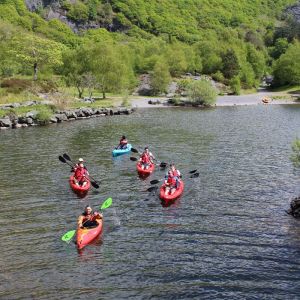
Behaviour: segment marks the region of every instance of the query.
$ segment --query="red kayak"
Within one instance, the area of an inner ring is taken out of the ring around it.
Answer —
[[[160,189],[160,198],[166,202],[174,200],[179,197],[183,193],[184,189],[184,182],[182,181],[179,182],[179,187],[177,188],[173,194],[168,193],[167,195],[165,192],[165,184],[162,185]]]
[[[95,220],[97,221],[99,225],[97,227],[93,228],[78,228],[77,231],[76,242],[77,240],[77,247],[79,250],[83,248],[98,237],[99,236],[101,232],[103,227],[103,223],[102,219],[98,219],[100,220]]]
[[[91,182],[88,180],[87,179],[87,184],[84,186],[80,186],[75,184],[74,181],[74,175],[71,175],[69,181],[71,187],[73,191],[79,193],[84,193],[89,191],[87,190],[89,190],[91,186]]]
[[[145,175],[143,176],[149,175],[153,172],[155,168],[155,164],[150,164],[149,168],[147,169],[143,169],[141,164],[140,163],[139,161],[136,166],[137,170],[137,172],[141,175]]]

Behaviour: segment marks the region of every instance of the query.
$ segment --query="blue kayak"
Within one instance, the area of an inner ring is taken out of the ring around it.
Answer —
[[[112,152],[112,156],[114,157],[122,155],[127,153],[131,151],[132,146],[131,144],[127,144],[127,147],[124,149],[114,149]]]

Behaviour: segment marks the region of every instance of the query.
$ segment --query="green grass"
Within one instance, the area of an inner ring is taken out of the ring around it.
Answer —
[[[13,108],[8,110],[0,109],[0,117],[2,117],[13,114],[17,116],[22,116],[31,111],[36,111],[43,116],[47,115],[51,115],[53,114],[55,109],[53,106],[47,105],[36,105],[34,106],[23,107]]]
[[[300,93],[300,85],[290,86],[289,84],[288,86],[284,86],[276,88],[270,89],[271,92],[283,92],[291,94],[296,93]]]

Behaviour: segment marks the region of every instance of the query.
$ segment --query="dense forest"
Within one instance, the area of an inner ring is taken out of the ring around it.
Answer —
[[[300,26],[293,17],[287,13],[287,8],[296,2],[292,0],[209,0],[94,0],[76,1],[64,0],[46,1],[0,0],[0,75],[2,79],[2,88],[9,86],[8,78],[16,78],[22,76],[32,76],[33,80],[63,78],[66,85],[76,87],[80,98],[84,91],[98,89],[104,96],[108,92],[132,91],[137,84],[138,74],[150,74],[153,94],[164,92],[172,77],[177,78],[186,73],[196,73],[209,75],[214,79],[231,87],[233,92],[238,93],[241,88],[247,89],[257,87],[265,75],[274,75],[273,86],[294,85],[300,84]]]

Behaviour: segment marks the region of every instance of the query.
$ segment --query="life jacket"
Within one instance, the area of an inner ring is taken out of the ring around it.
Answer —
[[[96,219],[100,219],[100,217],[99,213],[95,212],[92,212],[92,213],[88,215],[84,212],[85,213],[82,213],[83,218],[82,223],[83,223],[89,220],[90,221],[95,221]]]
[[[173,175],[174,176],[178,178],[180,178],[180,176],[177,170],[175,168],[175,171],[172,171]]]
[[[151,163],[150,156],[148,154],[144,153],[143,153],[141,157],[141,162],[145,164],[147,164]]]
[[[87,176],[87,171],[84,167],[80,167],[78,166],[75,170],[74,177],[76,177],[74,178],[78,180],[79,179],[83,179],[86,174]]]
[[[176,184],[176,177],[174,175],[170,176],[169,174],[167,181],[168,184],[172,186],[175,186]]]

